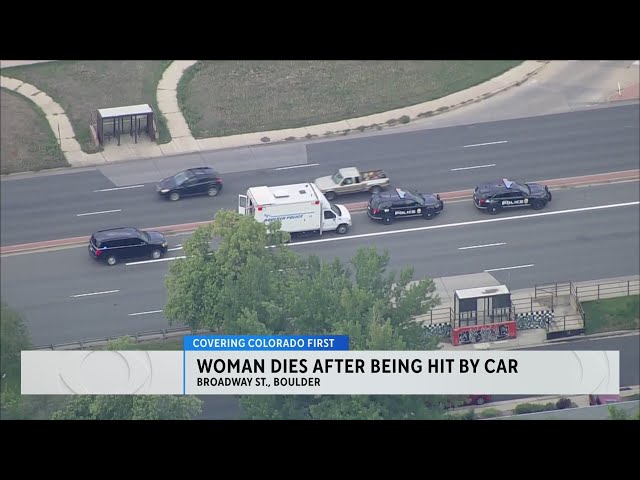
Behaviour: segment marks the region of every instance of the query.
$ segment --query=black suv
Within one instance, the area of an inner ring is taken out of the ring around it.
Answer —
[[[474,192],[473,199],[475,206],[479,209],[494,215],[498,213],[505,208],[531,207],[535,210],[539,210],[545,207],[552,199],[552,195],[546,185],[542,185],[535,183],[524,183],[506,179],[503,179],[485,183],[477,186]]]
[[[212,167],[198,167],[185,170],[162,180],[158,183],[156,188],[158,193],[163,197],[175,201],[179,200],[182,197],[200,195],[216,196],[222,189],[222,181],[217,172]]]
[[[112,266],[122,259],[140,258],[147,257],[154,259],[158,259],[165,255],[168,247],[168,243],[165,237],[162,233],[153,231],[142,231],[132,227],[120,227],[96,232],[91,237],[88,248],[90,256],[96,260],[103,261]]]
[[[399,218],[420,217],[427,219],[432,219],[437,215],[442,212],[444,206],[443,202],[437,194],[420,193],[403,190],[398,188],[393,191],[375,194],[370,198],[367,209],[367,213],[370,218],[374,220],[380,220],[387,224],[391,224],[394,220]]]

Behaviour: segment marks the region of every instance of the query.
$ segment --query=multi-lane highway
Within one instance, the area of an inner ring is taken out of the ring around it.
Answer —
[[[513,289],[528,288],[535,284],[569,279],[573,281],[637,274],[640,260],[638,246],[640,230],[639,209],[640,188],[638,181],[556,191],[552,202],[545,210],[508,212],[494,217],[477,211],[469,200],[447,203],[443,214],[434,220],[412,219],[386,226],[374,223],[364,213],[354,213],[354,228],[346,236],[328,235],[293,241],[291,248],[302,254],[316,254],[325,259],[350,258],[359,247],[370,245],[390,251],[392,267],[414,266],[416,277],[434,277],[458,275],[487,271]],[[170,236],[170,253],[163,261],[142,260],[110,267],[95,262],[89,258],[85,246],[52,251],[2,257],[2,297],[27,316],[34,343],[39,344],[59,343],[110,335],[121,335],[169,327],[161,312],[166,302],[165,274],[172,260],[182,255],[181,244],[187,236]]]
[[[277,185],[307,181],[345,166],[387,169],[395,186],[441,192],[473,188],[478,181],[509,176],[529,181],[638,169],[640,150],[638,132],[640,128],[638,104],[546,116],[350,139],[336,139],[316,143],[260,147],[249,152],[245,149],[191,156],[193,165],[176,162],[173,168],[169,159],[162,159],[163,167],[152,161],[134,162],[71,173],[46,175],[28,178],[4,179],[1,186],[2,218],[0,241],[2,246],[89,235],[95,230],[126,224],[149,227],[210,220],[218,208],[236,208],[238,194],[257,184]],[[224,192],[216,198],[192,198],[173,203],[160,201],[155,192],[155,182],[163,176],[185,167],[203,163],[214,166],[223,172]],[[363,200],[367,195],[339,198],[343,204]],[[307,164],[305,168],[285,168],[296,164]],[[262,152],[259,160],[252,152]]]

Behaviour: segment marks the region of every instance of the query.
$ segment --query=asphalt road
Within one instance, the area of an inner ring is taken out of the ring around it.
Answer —
[[[391,251],[391,267],[414,266],[416,278],[468,274],[488,270],[499,281],[514,289],[529,288],[538,283],[569,280],[580,281],[617,276],[638,274],[640,259],[638,246],[640,229],[637,203],[603,210],[574,211],[580,209],[638,201],[640,194],[638,181],[613,185],[559,190],[548,208],[539,212],[523,210],[493,217],[477,211],[469,201],[448,203],[443,214],[434,220],[412,219],[386,226],[373,222],[363,214],[354,215],[354,230],[346,236],[328,235],[292,243],[292,248],[302,254],[316,254],[325,259],[341,258],[347,260],[362,246],[370,245]],[[169,327],[161,312],[166,302],[164,278],[171,260],[108,267],[90,260],[84,246],[74,248],[6,257],[2,258],[1,285],[2,298],[25,315],[35,344],[59,343],[112,335],[123,335]],[[169,259],[182,255],[179,245],[187,236],[171,236]],[[496,243],[504,244],[489,247],[471,248]]]
[[[638,333],[634,335],[616,336],[615,337],[583,339],[570,342],[564,342],[550,343],[543,346],[531,348],[524,348],[518,350],[548,350],[561,351],[574,350],[579,351],[583,350],[590,351],[596,350],[601,351],[620,351],[620,387],[640,385],[640,337]],[[513,396],[499,395],[494,397],[494,401],[501,401],[522,398],[527,398],[527,396]]]
[[[258,147],[262,161],[250,160],[246,150],[215,152],[162,159],[165,173],[175,165],[175,170],[203,163],[217,167],[224,157],[224,192],[216,198],[205,197],[185,199],[175,203],[160,201],[155,192],[155,183],[162,175],[148,162],[130,162],[87,171],[3,180],[1,185],[2,219],[0,242],[2,246],[89,235],[95,230],[128,224],[142,228],[210,220],[218,208],[236,208],[238,194],[257,184],[277,185],[308,181],[344,166],[357,166],[363,169],[385,168],[390,175],[394,186],[441,192],[472,188],[480,181],[508,176],[528,181],[602,173],[639,168],[639,105],[632,105],[505,121],[314,143],[288,146],[298,152],[288,163],[319,164],[304,168],[277,170],[278,160],[287,151],[277,146]],[[367,195],[341,196],[336,203],[350,203],[365,200]],[[122,186],[136,186],[136,188],[101,191]],[[496,166],[451,171],[487,165]]]
[[[532,348],[524,348],[520,350],[568,350],[572,351],[591,350],[620,350],[620,367],[621,371],[620,382],[620,387],[640,385],[640,377],[640,336],[636,334],[631,336],[620,336],[596,339],[585,339],[547,344],[543,346]],[[241,414],[237,400],[234,396],[212,395],[199,397],[204,401],[202,414],[197,419],[234,419],[239,418]],[[517,400],[528,396],[516,396],[500,395],[493,397],[495,401]]]

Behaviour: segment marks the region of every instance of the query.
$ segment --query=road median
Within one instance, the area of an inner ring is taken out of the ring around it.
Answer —
[[[640,181],[640,169],[631,170],[592,175],[536,181],[555,189],[559,189],[592,186],[625,181]],[[86,244],[89,240],[90,236],[77,237],[0,247],[0,255],[5,255],[21,253],[32,253],[43,250],[62,248]],[[144,228],[144,230],[154,230],[167,234],[188,233],[194,231],[199,227],[211,223],[209,221],[165,226]],[[448,192],[439,192],[441,199],[447,201],[470,199],[473,193],[473,189]],[[344,204],[352,213],[366,210],[368,202],[357,202],[359,203]]]

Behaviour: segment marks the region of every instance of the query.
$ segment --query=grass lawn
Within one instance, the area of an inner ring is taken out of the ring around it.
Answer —
[[[631,295],[628,296],[602,300],[581,302],[586,316],[586,333],[588,334],[620,330],[640,329],[640,295]]]
[[[29,100],[23,96],[10,90],[2,88],[0,92],[0,122],[2,126],[0,130],[0,174],[6,174],[27,171],[35,171],[44,169],[69,166],[61,151],[57,140],[42,110]]]
[[[70,119],[78,141],[85,152],[92,153],[98,150],[92,140],[89,126],[90,114],[98,109],[148,103],[152,106],[158,116],[157,120],[160,143],[165,143],[171,140],[163,118],[159,113],[157,106],[156,89],[164,71],[171,61],[167,60],[151,60],[147,61],[59,61],[2,69],[2,75],[30,83],[50,96],[61,105]]]
[[[307,126],[373,114],[433,100],[484,82],[518,65],[523,61],[201,61],[186,71],[178,86],[178,102],[189,126],[195,138],[202,138]]]
[[[127,345],[123,345],[122,350],[164,351],[171,351],[175,350],[182,351],[183,349],[183,340],[182,336],[177,338],[174,338],[163,341],[162,340],[145,342],[136,343],[132,343]]]

